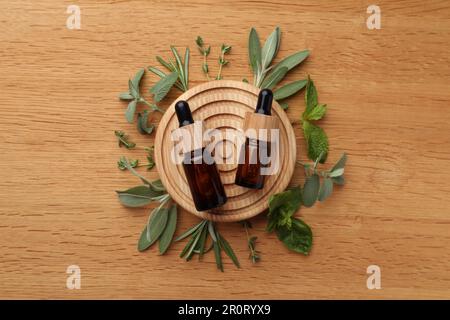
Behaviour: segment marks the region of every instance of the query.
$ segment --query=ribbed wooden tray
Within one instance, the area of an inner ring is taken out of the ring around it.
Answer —
[[[190,106],[194,120],[204,120],[206,128],[216,128],[221,130],[242,128],[245,111],[254,111],[256,105],[259,89],[244,82],[228,80],[219,80],[205,83],[192,88],[180,96],[166,111],[159,124],[156,135],[155,144],[155,160],[158,172],[165,187],[175,202],[188,211],[202,218],[215,221],[228,222],[238,221],[250,218],[262,212],[268,208],[268,199],[270,195],[284,190],[288,185],[294,170],[296,158],[296,142],[293,129],[284,111],[277,102],[273,101],[272,114],[280,119],[280,170],[278,175],[267,176],[263,190],[253,190],[241,187],[234,184],[235,173],[237,164],[217,164],[229,201],[223,206],[208,212],[198,212],[195,208],[182,166],[172,163],[170,154],[173,144],[170,136],[172,131],[178,127],[178,123],[174,108],[175,102],[179,100],[186,100]],[[237,155],[236,149],[233,155]]]

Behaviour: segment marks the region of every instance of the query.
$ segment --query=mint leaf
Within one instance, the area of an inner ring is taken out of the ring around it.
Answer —
[[[303,118],[306,120],[320,120],[326,113],[327,109],[326,104],[317,104],[314,108],[307,113],[305,109],[305,111],[303,115]]]
[[[293,251],[307,255],[309,254],[312,247],[313,236],[311,228],[307,224],[301,220],[293,217],[291,229],[285,226],[277,229],[277,235],[280,241],[284,243],[287,248]]]
[[[291,224],[291,218],[296,212],[299,209],[302,202],[302,194],[300,186],[280,193],[278,193],[270,196],[269,201],[269,207],[268,220],[267,231],[271,232],[272,230],[281,226],[285,226],[289,228]]]
[[[306,107],[306,111],[305,109],[306,114],[309,114],[312,109],[318,104],[318,94],[313,82],[309,76],[308,77],[308,82],[306,86],[305,101]]]
[[[303,125],[304,135],[307,143],[308,155],[309,159],[314,160],[321,156],[319,162],[323,164],[326,160],[328,153],[328,139],[326,134],[323,129],[319,127],[314,125],[307,121],[303,121]]]

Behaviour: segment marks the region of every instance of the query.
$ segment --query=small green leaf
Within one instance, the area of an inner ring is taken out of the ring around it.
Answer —
[[[168,218],[166,226],[160,238],[159,245],[159,250],[160,254],[164,254],[166,252],[170,245],[172,241],[174,233],[175,233],[177,221],[177,206],[173,204],[168,213]]]
[[[292,224],[292,228],[282,227],[277,230],[277,235],[280,241],[281,241],[285,244],[287,248],[293,251],[307,255],[309,254],[312,247],[313,236],[311,228],[305,223],[301,219],[293,218]]]
[[[178,78],[178,73],[174,72],[161,79],[150,89],[150,93],[154,94],[154,99],[156,102],[160,102],[167,94],[173,86]]]
[[[326,113],[327,109],[326,104],[318,104],[314,107],[307,113],[305,109],[305,111],[303,115],[303,118],[307,120],[320,120]]]
[[[283,110],[287,110],[289,106],[288,103],[284,102],[282,102],[281,104],[280,102],[280,106]]]
[[[214,228],[214,223],[212,221],[208,221],[208,230],[210,235],[214,242],[217,242],[218,241]]]
[[[343,153],[341,157],[336,163],[331,170],[332,171],[336,170],[337,169],[344,168],[347,160],[347,156],[346,153]]]
[[[152,125],[148,126],[148,118],[149,112],[148,110],[144,110],[142,113],[138,113],[137,120],[137,127],[138,131],[142,134],[150,134],[152,133],[154,129],[154,125]]]
[[[275,65],[272,70],[272,73],[277,72],[280,68],[285,67],[287,67],[289,71],[298,65],[307,58],[309,54],[309,50],[304,50],[291,55],[285,58]]]
[[[176,68],[170,63],[166,62],[162,57],[158,56],[156,58],[158,62],[171,72],[176,72]]]
[[[293,95],[298,92],[306,86],[307,81],[305,80],[298,80],[285,85],[278,89],[274,91],[274,99],[277,100],[281,100],[289,97]]]
[[[249,35],[248,50],[249,48],[249,61],[252,68],[254,74],[256,75],[261,65],[261,47],[259,37],[255,29],[253,28],[252,28]]]
[[[317,91],[312,80],[311,80],[309,76],[308,77],[308,81],[306,86],[305,101],[306,106],[305,113],[305,114],[309,114],[314,107],[318,104],[318,96]]]
[[[319,127],[314,125],[307,121],[303,121],[303,125],[304,135],[307,143],[308,153],[308,157],[312,160],[316,160],[321,155],[319,162],[323,164],[326,160],[328,153],[328,139],[326,134],[323,129]]]
[[[136,99],[128,92],[123,92],[125,93],[121,93],[119,96],[119,99],[124,100],[131,100]]]
[[[191,235],[201,227],[203,223],[203,221],[189,229],[181,235],[176,238],[175,241],[180,241],[186,238]]]
[[[329,178],[324,178],[323,181],[322,185],[321,185],[318,197],[318,200],[321,202],[325,201],[331,194],[333,190],[333,181]]]
[[[261,56],[261,65],[263,69],[267,69],[275,57],[277,53],[279,48],[278,48],[280,41],[280,29],[281,28],[277,27],[275,29],[267,39],[262,49]]]
[[[205,225],[204,225],[200,236],[198,245],[199,259],[200,260],[203,256],[205,249],[206,241],[208,233],[208,227]]]
[[[303,192],[303,204],[307,207],[311,207],[316,201],[317,200],[320,186],[320,179],[318,175],[317,174],[313,174],[313,175],[307,177],[304,185]]]
[[[139,99],[140,97],[139,87],[136,87],[130,79],[129,81],[129,92],[135,99]]]
[[[138,251],[142,252],[143,251],[150,247],[151,245],[150,241],[147,238],[147,227],[146,225],[140,236],[140,238],[138,242]]]
[[[129,103],[125,113],[126,119],[129,123],[132,123],[134,118],[134,114],[135,114],[137,102],[138,101],[134,100]]]
[[[159,69],[155,67],[150,67],[152,66],[148,67],[148,70],[153,73],[160,77],[160,78],[164,78],[167,74],[162,71]]]
[[[271,89],[275,87],[284,77],[288,71],[288,67],[283,67],[274,72],[273,72],[268,76],[265,78],[261,86],[262,90],[266,88]]]
[[[141,68],[136,74],[132,80],[131,80],[135,88],[139,88],[140,86],[140,82],[145,72],[144,68]]]
[[[124,146],[125,148],[130,149],[134,148],[137,145],[129,140],[129,137],[122,131],[117,130],[113,132],[115,133],[115,136],[117,136],[119,148],[120,147]]]
[[[128,161],[125,157],[121,157],[121,160],[119,161],[123,161],[124,164],[129,171],[134,175],[139,178],[140,178],[143,183],[149,185],[151,188],[152,186],[152,182],[151,182],[138,173],[134,168],[132,168]]]
[[[236,267],[240,268],[240,265],[238,260],[233,250],[229,244],[223,237],[218,234],[216,234],[218,238],[218,241],[220,246],[225,252],[233,262],[236,266]]]
[[[339,185],[343,185],[345,184],[345,180],[343,175],[341,175],[341,176],[333,178],[332,179],[333,183]]]
[[[344,168],[337,168],[339,169],[335,169],[328,174],[329,177],[333,178],[341,176],[344,174]]]
[[[197,36],[196,43],[199,48],[202,48],[204,44],[204,42],[201,36]],[[202,53],[204,52],[202,51],[201,51]]]
[[[119,169],[122,170],[126,170],[127,168],[126,164],[123,160],[125,159],[121,157],[117,163]],[[132,168],[138,167],[139,161],[138,159],[129,159],[129,163]]]

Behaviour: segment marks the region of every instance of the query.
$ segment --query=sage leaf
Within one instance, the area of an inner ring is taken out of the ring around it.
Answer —
[[[249,40],[248,44],[249,52],[249,61],[254,74],[256,75],[261,65],[261,47],[259,37],[255,29],[253,28],[252,28],[249,35]]]
[[[140,97],[139,87],[135,86],[131,80],[129,80],[129,92],[135,99],[139,99]]]
[[[309,120],[320,120],[326,113],[327,109],[326,104],[317,104],[317,105],[307,112],[306,109],[303,116],[304,119]]]
[[[285,85],[278,89],[274,91],[274,99],[277,100],[281,100],[289,97],[293,95],[298,92],[306,86],[307,82],[307,80],[298,80]]]
[[[318,200],[321,202],[325,201],[331,194],[333,190],[333,181],[330,179],[332,178],[324,178],[323,181],[322,185],[321,185],[318,197]]]
[[[327,175],[332,178],[342,176],[344,173],[344,168],[339,168],[337,169],[336,169],[332,171]]]
[[[313,175],[307,177],[304,186],[302,199],[303,197],[303,204],[307,207],[311,207],[316,201],[317,200],[320,186],[320,179],[318,175],[317,174],[313,174]]]
[[[280,38],[280,29],[281,28],[277,27],[275,29],[267,39],[262,49],[261,58],[261,65],[263,69],[264,69],[268,68],[272,61],[275,57],[277,53],[279,48]]]
[[[150,89],[150,93],[154,94],[154,99],[156,102],[160,102],[167,94],[173,86],[178,78],[178,73],[174,72],[161,79]]]
[[[293,54],[283,59],[273,67],[272,72],[273,73],[277,71],[281,68],[283,67],[287,67],[289,71],[298,65],[307,58],[309,54],[309,50],[305,50]]]
[[[168,219],[166,225],[162,234],[161,235],[159,242],[159,250],[160,254],[164,254],[167,250],[169,247],[171,243],[176,229],[177,221],[177,206],[173,204],[168,213]]]
[[[268,76],[265,78],[261,86],[262,89],[268,88],[269,89],[273,89],[284,77],[288,71],[288,67],[283,67],[274,72],[273,72]]]
[[[128,92],[123,92],[125,93],[121,93],[119,96],[119,99],[127,101],[127,100],[131,100],[136,99]]]
[[[293,217],[292,226],[291,228],[286,227],[282,227],[277,230],[277,235],[280,241],[284,243],[287,248],[295,252],[301,253],[307,256],[310,252],[312,247],[313,236],[311,228],[307,224],[301,220]]]
[[[139,88],[140,84],[140,82],[143,76],[145,71],[144,68],[141,68],[136,74],[131,81],[132,81],[132,83],[135,88]]]
[[[158,191],[166,191],[166,190],[161,180],[159,179],[156,180],[152,182],[151,182],[150,186],[153,190]]]
[[[169,209],[165,208],[158,207],[152,211],[149,221],[147,225],[147,239],[150,243],[150,245],[154,243],[160,236],[164,230],[166,226],[168,219],[168,213]]]
[[[319,162],[323,163],[326,161],[328,153],[328,138],[326,134],[322,128],[316,126],[305,120],[303,122],[303,126],[304,134],[307,145],[308,152],[308,156],[311,160],[315,160],[320,157]]]
[[[267,231],[271,232],[274,229],[281,226],[285,226],[290,227],[291,221],[291,217],[297,212],[301,205],[302,201],[302,193],[301,188],[298,186],[294,188],[280,193],[274,194],[269,197],[269,207],[268,220]]]
[[[150,134],[152,133],[154,129],[154,125],[152,125],[148,126],[148,118],[149,112],[148,110],[144,110],[142,113],[138,113],[137,120],[137,127],[138,131],[142,134]]]
[[[337,169],[344,168],[347,160],[347,156],[346,153],[343,153],[341,157],[336,163],[331,170],[332,171],[336,170]]]
[[[135,114],[137,102],[138,101],[134,100],[129,103],[125,113],[126,119],[129,123],[132,123],[134,118],[134,114]]]
[[[222,272],[224,271],[222,261],[221,254],[221,250],[219,245],[217,241],[213,241],[213,246],[215,257],[216,264],[218,269]]]
[[[127,190],[121,191],[115,191],[118,195],[119,201],[124,205],[128,207],[141,207],[149,204],[154,201],[154,198],[162,195],[163,193],[152,190],[148,186],[139,186],[131,188]]]
[[[339,185],[343,185],[345,184],[345,180],[343,175],[340,175],[342,176],[332,178],[333,183]]]
[[[147,227],[146,225],[140,236],[138,243],[138,251],[142,252],[150,247],[152,243],[147,239]]]
[[[229,244],[222,236],[218,235],[218,241],[220,246],[233,262],[236,266],[236,267],[240,268],[240,265],[238,260],[233,250]]]

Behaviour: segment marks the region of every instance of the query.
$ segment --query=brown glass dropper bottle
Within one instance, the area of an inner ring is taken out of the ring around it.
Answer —
[[[186,177],[196,209],[199,211],[203,211],[215,208],[224,204],[227,200],[224,188],[221,182],[219,173],[216,166],[215,161],[208,165],[203,158],[204,148],[203,146],[200,150],[194,150],[184,153],[183,166]],[[194,122],[191,111],[187,102],[180,99],[175,105],[176,114],[179,122],[179,126],[182,127],[193,125]],[[202,157],[201,161],[195,157]]]
[[[266,148],[265,153],[270,158],[270,144],[266,141],[262,142],[254,137],[247,136],[245,142],[242,146],[239,163],[237,169],[235,180],[235,184],[244,187],[254,189],[262,189],[264,185],[265,175],[261,175],[261,170],[265,165],[261,164],[260,154],[261,156],[260,148]],[[244,125],[244,131],[248,129],[259,129],[257,128],[271,129],[269,128],[264,128],[264,124],[269,123],[274,123],[276,119],[271,116],[271,110],[273,98],[273,94],[271,90],[267,89],[262,89],[259,94],[256,109],[254,114],[250,113],[246,114]]]

